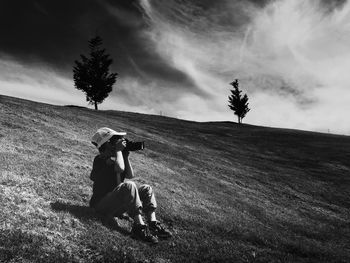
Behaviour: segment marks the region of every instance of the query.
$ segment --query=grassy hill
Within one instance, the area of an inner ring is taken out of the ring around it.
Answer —
[[[223,122],[202,123],[186,121],[164,117],[116,111],[96,111],[79,107],[57,106],[33,102],[0,95],[0,257],[0,262],[210,262],[350,262],[350,137],[282,129],[277,129]],[[154,187],[159,205],[158,218],[174,232],[174,238],[154,246],[130,239],[131,222],[119,219],[120,229],[113,230],[102,224],[98,216],[87,207],[92,190],[89,175],[93,159],[97,151],[90,142],[91,135],[99,128],[104,126],[127,131],[130,139],[146,141],[146,150],[132,153],[131,157],[138,183],[149,183]]]

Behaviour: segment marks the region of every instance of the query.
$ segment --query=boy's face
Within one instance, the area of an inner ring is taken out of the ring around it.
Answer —
[[[116,145],[119,141],[124,139],[124,137],[122,136],[117,136],[115,135],[107,142],[105,150],[105,154],[110,156],[114,156],[115,154],[116,149]]]

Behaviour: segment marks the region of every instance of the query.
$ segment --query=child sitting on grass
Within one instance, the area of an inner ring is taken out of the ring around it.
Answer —
[[[100,154],[94,158],[92,171],[90,177],[93,182],[93,194],[90,202],[90,206],[103,215],[106,221],[113,222],[115,216],[118,217],[127,212],[129,216],[135,218],[131,232],[133,237],[139,239],[153,243],[158,243],[158,238],[170,238],[172,234],[157,221],[155,213],[157,206],[156,200],[151,186],[147,185],[142,185],[138,188],[135,183],[129,180],[124,182],[124,179],[131,179],[135,176],[129,158],[129,151],[125,151],[126,141],[123,136],[125,136],[127,132],[117,132],[111,129],[105,127],[100,129],[92,136],[92,142],[98,149]],[[148,221],[148,226],[143,220],[141,213],[144,212]]]

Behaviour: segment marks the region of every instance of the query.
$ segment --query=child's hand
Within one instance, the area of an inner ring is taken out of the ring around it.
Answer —
[[[116,152],[121,151],[126,147],[126,143],[125,139],[121,139],[117,141],[115,148]]]

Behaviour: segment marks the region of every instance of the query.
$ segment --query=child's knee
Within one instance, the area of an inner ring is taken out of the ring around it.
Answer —
[[[122,186],[124,189],[131,190],[137,189],[137,187],[135,183],[131,181],[127,181],[125,182],[124,182]]]
[[[153,190],[151,186],[146,184],[145,184],[143,185],[142,186],[142,190],[146,192],[147,193],[153,193]]]

